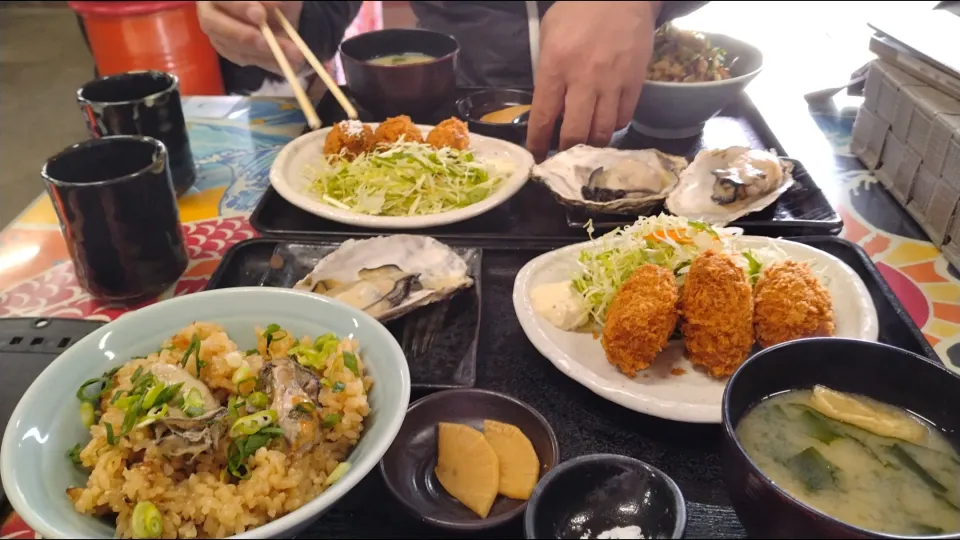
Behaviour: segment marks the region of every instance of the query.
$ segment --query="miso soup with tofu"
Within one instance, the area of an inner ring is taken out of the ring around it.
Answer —
[[[842,393],[817,385],[811,390],[792,390],[764,399],[744,415],[736,429],[737,438],[757,467],[779,487],[800,501],[843,522],[871,531],[904,535],[931,535],[960,532],[960,457],[954,447],[937,429],[906,411],[864,396]]]

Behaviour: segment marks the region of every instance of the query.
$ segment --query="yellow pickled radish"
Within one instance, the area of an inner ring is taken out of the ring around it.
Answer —
[[[520,429],[515,426],[491,420],[484,420],[484,436],[498,456],[500,475],[499,493],[509,498],[523,500],[528,500],[539,479],[540,463],[533,445]]]
[[[482,433],[466,425],[441,422],[438,427],[438,461],[435,472],[440,483],[447,492],[480,517],[486,518],[498,493],[499,485],[499,464],[497,455]]]

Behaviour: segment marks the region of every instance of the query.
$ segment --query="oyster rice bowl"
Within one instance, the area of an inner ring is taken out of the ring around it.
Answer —
[[[199,293],[162,302],[120,318],[83,339],[55,360],[35,381],[16,408],[4,436],[0,466],[5,492],[26,523],[44,537],[200,538],[207,537],[288,537],[300,532],[367,474],[394,440],[409,401],[409,372],[400,346],[382,325],[358,310],[319,295],[280,289],[241,288]]]

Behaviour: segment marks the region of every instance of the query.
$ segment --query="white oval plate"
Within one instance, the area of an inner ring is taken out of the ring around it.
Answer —
[[[498,190],[482,201],[461,209],[424,216],[376,216],[348,211],[323,203],[307,193],[310,181],[304,174],[305,165],[316,165],[323,157],[323,145],[332,125],[303,135],[288,143],[280,152],[270,169],[270,181],[275,190],[288,202],[314,215],[345,224],[361,227],[387,229],[415,229],[439,226],[459,222],[483,214],[505,202],[520,190],[528,180],[530,171],[534,164],[534,158],[526,149],[503,140],[471,133],[469,147],[478,159],[492,159],[512,162],[516,168],[503,182]],[[433,126],[417,125],[425,139]],[[368,123],[374,130],[379,124]]]
[[[648,370],[640,372],[632,380],[608,362],[599,340],[587,332],[567,332],[557,328],[535,313],[530,300],[530,291],[540,284],[567,280],[578,267],[576,259],[581,250],[591,246],[591,241],[569,246],[541,255],[525,265],[516,277],[513,295],[514,308],[522,328],[534,346],[562,372],[604,398],[635,411],[670,420],[694,423],[721,423],[721,401],[727,380],[715,380],[696,368],[685,358],[682,340],[672,340]],[[877,341],[879,324],[876,310],[865,284],[851,268],[834,256],[806,245],[786,240],[773,239],[791,259],[808,262],[814,270],[823,269],[823,280],[832,297],[837,336]],[[735,241],[744,248],[759,247],[772,239],[758,237],[742,236]],[[684,375],[672,375],[670,371],[676,368],[685,370]]]

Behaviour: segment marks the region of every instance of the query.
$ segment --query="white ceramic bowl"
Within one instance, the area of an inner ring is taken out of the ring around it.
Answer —
[[[279,195],[295,206],[317,216],[337,222],[358,227],[385,229],[419,229],[452,224],[484,214],[507,201],[521,189],[528,179],[530,171],[534,164],[534,157],[521,146],[496,138],[470,133],[470,148],[478,159],[485,159],[512,164],[512,173],[504,179],[499,188],[486,199],[466,207],[435,214],[411,216],[378,216],[343,210],[322,202],[316,197],[305,193],[311,181],[304,174],[305,166],[315,165],[323,158],[324,141],[331,128],[327,127],[301,136],[287,144],[279,153],[270,170],[270,182]],[[417,125],[425,139],[433,126]],[[379,124],[369,124],[374,130]]]
[[[289,538],[303,530],[360,481],[377,464],[397,435],[409,403],[410,379],[408,366],[399,344],[385,327],[361,311],[318,294],[284,289],[248,287],[201,292],[164,301],[126,315],[102,327],[75,344],[48,366],[28,389],[12,414],[3,438],[0,467],[4,490],[16,512],[38,533],[46,538],[113,538],[113,525],[75,511],[64,490],[71,486],[86,486],[86,474],[66,459],[66,453],[76,442],[88,440],[89,434],[79,421],[76,390],[84,381],[140,355],[155,351],[162,341],[196,320],[220,323],[243,350],[255,346],[254,326],[275,323],[297,335],[319,335],[328,331],[357,339],[364,362],[375,382],[369,395],[371,410],[359,442],[345,460],[352,464],[348,472],[325,492],[292,513],[239,535],[235,538]]]

